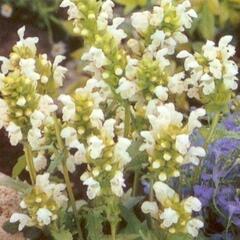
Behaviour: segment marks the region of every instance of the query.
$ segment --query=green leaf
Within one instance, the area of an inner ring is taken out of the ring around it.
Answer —
[[[26,162],[25,155],[22,155],[24,156],[19,157],[17,161],[17,162],[13,168],[12,173],[12,177],[15,178],[19,176],[25,168],[26,166]]]
[[[192,240],[193,238],[187,234],[175,234],[173,235],[169,235],[167,239],[170,240]]]
[[[59,230],[58,232],[56,231],[54,231],[50,232],[52,233],[52,238],[53,236],[54,240],[61,240],[59,239],[64,240],[73,240],[72,234],[67,230],[63,229]]]
[[[133,211],[123,206],[121,206],[121,215],[125,221],[126,221],[127,225],[122,231],[123,234],[133,234],[138,235],[138,238],[135,238],[141,240],[140,233],[143,233],[143,235],[148,235],[149,231],[145,222],[141,222],[136,216]]]
[[[16,191],[25,193],[29,191],[31,188],[32,187],[28,184],[24,182],[22,182],[18,180],[16,180],[10,177],[0,173],[0,186],[4,186],[8,188],[14,189]]]
[[[4,231],[10,234],[16,234],[18,231],[18,224],[19,226],[18,222],[14,223],[11,223],[8,221],[4,223],[2,227]]]
[[[64,154],[61,153],[59,154],[51,161],[49,166],[47,172],[52,173],[53,173],[60,164],[62,161],[64,157]]]
[[[23,234],[26,239],[35,240],[43,239],[41,238],[42,234],[42,231],[39,229],[35,227],[25,227],[23,231]]]
[[[90,209],[87,211],[86,218],[87,223],[86,225],[88,232],[88,240],[94,240],[99,239],[99,240],[103,239],[102,225],[104,220],[103,215],[102,217],[103,210],[101,209]]]
[[[201,34],[205,39],[213,39],[215,34],[215,20],[214,16],[209,9],[207,2],[206,2],[203,7],[200,16],[199,26],[198,27]]]

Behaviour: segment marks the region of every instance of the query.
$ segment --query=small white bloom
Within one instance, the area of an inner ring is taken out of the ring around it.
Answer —
[[[30,119],[31,123],[34,129],[35,128],[39,128],[42,124],[45,118],[45,115],[40,111],[36,110],[31,114]]]
[[[10,223],[14,223],[19,222],[18,230],[21,231],[23,230],[25,226],[32,226],[32,222],[29,216],[25,215],[27,214],[14,213],[11,217],[10,219]]]
[[[6,18],[10,18],[12,16],[13,10],[12,6],[9,4],[4,4],[2,5],[1,6],[1,15]]]
[[[164,202],[168,200],[168,199],[172,199],[176,194],[175,191],[166,184],[162,182],[155,182],[153,186],[153,187],[157,200],[164,205]]]
[[[127,151],[131,144],[131,141],[129,139],[121,137],[120,136],[116,145],[115,144],[114,153],[114,161],[119,161],[119,163],[123,166],[124,166],[130,162],[132,160],[131,157]]]
[[[186,154],[190,146],[190,143],[189,136],[185,134],[180,134],[182,135],[178,135],[176,138],[176,142],[175,144],[176,148],[179,152],[180,153],[184,155],[185,154]]]
[[[102,124],[104,120],[104,115],[102,110],[100,109],[94,109],[91,114],[90,116],[90,120],[93,127],[95,127],[99,129],[102,127]]]
[[[115,39],[117,44],[121,44],[119,43],[128,36],[127,35],[122,29],[117,29],[124,21],[126,19],[118,17],[116,18],[114,18],[113,21],[112,25],[108,26],[108,30],[114,38]]]
[[[157,203],[155,202],[146,201],[142,204],[141,208],[142,212],[146,214],[150,214],[153,218],[157,218],[159,209]]]
[[[36,52],[36,42],[37,44],[39,39],[36,37],[33,38],[31,37],[25,39],[24,36],[25,30],[25,26],[24,26],[18,30],[18,34],[20,39],[17,43],[16,46],[19,47],[26,47],[30,49],[35,55]]]
[[[123,175],[124,174],[120,171],[117,171],[114,177],[110,180],[111,188],[112,191],[116,196],[121,197],[123,194],[123,187],[127,186],[125,185],[125,181]]]
[[[137,87],[135,82],[127,80],[127,79],[123,77],[119,81],[119,86],[116,90],[116,92],[120,94],[123,99],[129,99],[129,100],[135,95],[137,91]]]
[[[63,81],[65,77],[66,71],[67,73],[67,68],[63,67],[64,66],[58,65],[67,57],[59,55],[55,57],[53,64],[53,78],[58,88],[59,87],[63,86]]]
[[[184,208],[186,212],[191,213],[192,213],[192,211],[198,212],[200,211],[202,206],[201,202],[196,198],[191,196],[189,197],[188,198],[184,200]]]
[[[171,208],[167,208],[165,209],[164,209],[163,213],[160,214],[160,219],[164,220],[163,221],[161,225],[164,228],[168,228],[174,224],[176,224],[177,223],[179,219],[179,215],[176,211]]]
[[[8,121],[8,106],[6,102],[2,99],[0,99],[0,130],[1,128],[6,126]]]
[[[56,106],[58,105],[54,104],[54,101],[50,96],[46,95],[42,95],[40,96],[39,105],[39,111],[40,111],[46,116],[50,116],[50,114],[56,111],[58,107]]]
[[[90,200],[91,200],[100,195],[100,192],[101,190],[99,182],[98,182],[91,177],[91,178],[86,179],[83,183],[85,186],[86,184],[88,188],[87,189],[87,195]]]
[[[146,32],[147,28],[148,30],[150,18],[150,12],[148,11],[144,11],[146,12],[139,12],[133,13],[132,18],[131,16],[131,21],[132,25],[136,30],[137,32],[142,33]]]
[[[43,152],[39,152],[36,158],[35,156],[33,159],[34,167],[36,170],[38,172],[45,169],[47,165],[47,161],[46,157],[45,157]]]
[[[20,67],[21,67],[21,71],[25,76],[34,81],[36,81],[40,79],[40,74],[36,72],[35,71],[35,59],[30,58],[28,59],[21,59],[19,63]]]
[[[28,137],[27,137],[30,144],[33,149],[34,150],[35,150],[40,147],[42,140],[41,141],[42,134],[40,129],[35,127],[31,129],[30,129],[28,133]]]
[[[157,86],[154,91],[154,92],[159,99],[164,102],[165,101],[168,99],[168,88],[166,87],[161,86]]]
[[[4,75],[8,73],[11,67],[11,63],[9,59],[5,57],[1,56],[0,57],[0,62],[2,62],[1,69],[1,70]]]
[[[102,155],[102,150],[104,149],[105,145],[104,146],[103,141],[96,136],[93,136],[88,139],[89,148],[88,146],[88,149],[89,153],[91,157],[91,158],[96,159],[101,157]]]
[[[96,47],[91,47],[89,51],[90,52],[88,52],[84,54],[83,53],[82,60],[85,61],[89,61],[93,63],[95,67],[99,69],[100,68],[105,65],[106,65],[107,61],[107,59],[104,54],[102,50],[103,49],[94,48]]]
[[[41,208],[37,211],[36,216],[37,214],[37,219],[40,225],[41,226],[48,225],[50,224],[52,220],[53,214],[52,212],[45,208]]]
[[[12,146],[15,146],[22,140],[23,136],[21,130],[21,128],[14,123],[13,122],[9,122],[11,123],[7,126],[6,130],[8,133],[8,137],[9,135],[10,142]]]
[[[69,16],[68,20],[70,20],[80,18],[80,13],[76,5],[70,0],[63,0],[61,4],[60,3],[60,7],[65,8],[69,8],[68,11],[68,16]]]
[[[188,129],[190,133],[196,128],[200,128],[202,125],[200,121],[197,119],[206,115],[206,110],[202,108],[198,108],[200,109],[197,109],[191,112],[188,120]]]
[[[69,95],[65,95],[64,94],[60,95],[58,99],[64,106],[62,109],[63,117],[62,115],[63,121],[65,121],[74,120],[75,116],[76,110],[75,104],[71,97]]]
[[[204,226],[203,222],[198,219],[194,218],[195,219],[191,219],[190,222],[189,220],[186,226],[186,229],[189,234],[194,237],[197,237],[198,235],[199,229],[203,227]]]
[[[114,126],[115,128],[116,120],[114,119],[108,119],[104,122],[103,127],[104,134],[108,137],[108,138],[113,139],[115,134],[114,133]]]
[[[206,154],[205,150],[201,147],[193,147],[195,146],[191,147],[190,148],[188,152],[185,156],[184,159],[185,163],[191,163],[197,166],[199,165],[199,158],[201,157],[205,157],[206,155]]]

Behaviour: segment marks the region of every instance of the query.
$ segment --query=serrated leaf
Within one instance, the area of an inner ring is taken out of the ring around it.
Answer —
[[[25,155],[24,155],[20,157],[19,157],[17,161],[17,162],[13,168],[12,173],[12,177],[15,178],[19,176],[26,167],[26,162]]]
[[[41,239],[42,233],[43,232],[39,229],[35,227],[25,227],[23,231],[23,234],[26,239],[33,240],[37,240]]]
[[[53,236],[54,240],[61,240],[59,239],[64,240],[73,240],[72,234],[67,230],[63,229],[59,230],[58,232],[54,231],[50,232],[52,233],[52,238]]]
[[[135,238],[140,240],[141,239],[140,234],[140,232],[147,233],[148,231],[147,225],[139,220],[136,216],[133,211],[123,206],[121,206],[121,215],[125,221],[126,221],[127,225],[122,231],[123,234],[134,234],[138,235],[138,238]]]
[[[14,234],[18,232],[18,224],[19,226],[18,222],[16,223],[11,223],[8,221],[4,223],[2,227],[4,231],[10,234]]]
[[[22,182],[18,180],[16,180],[10,177],[0,173],[0,186],[4,186],[15,190],[16,191],[25,193],[31,189],[31,186],[28,184],[24,182]]]
[[[102,210],[94,209],[95,210],[89,209],[86,216],[86,220],[87,222],[86,226],[88,231],[88,240],[94,240],[99,239],[99,240],[103,239],[102,225],[104,220],[103,216],[102,215]]]

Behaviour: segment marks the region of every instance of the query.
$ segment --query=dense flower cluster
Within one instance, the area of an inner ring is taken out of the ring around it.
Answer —
[[[195,216],[200,213],[202,204],[196,197],[190,196],[182,198],[168,185],[183,184],[184,177],[181,171],[183,165],[188,165],[195,176],[187,182],[193,186],[201,177],[202,161],[206,154],[206,148],[211,142],[219,117],[223,113],[237,86],[237,65],[232,59],[236,49],[230,44],[232,38],[228,36],[222,37],[217,46],[209,40],[202,48],[202,52],[190,53],[185,50],[179,51],[188,40],[184,30],[191,28],[193,19],[197,17],[188,0],[182,1],[167,0],[157,1],[153,10],[134,13],[130,18],[132,33],[127,34],[127,30],[119,27],[125,22],[124,18],[114,17],[113,11],[114,3],[110,0],[104,2],[92,0],[62,0],[61,7],[68,8],[69,20],[73,21],[74,33],[82,36],[85,44],[81,60],[85,65],[83,70],[89,78],[70,94],[58,94],[58,88],[62,86],[66,68],[59,65],[65,58],[57,55],[52,65],[45,54],[38,54],[36,48],[37,38],[24,38],[24,27],[18,31],[20,39],[14,47],[9,58],[0,57],[2,62],[0,80],[0,126],[7,130],[12,145],[23,144],[25,155],[26,169],[29,173],[32,181],[31,191],[24,194],[21,207],[26,214],[14,214],[10,222],[20,222],[19,231],[26,226],[33,226],[40,228],[50,225],[56,228],[59,210],[66,209],[68,200],[63,193],[66,184],[69,201],[75,218],[79,239],[82,239],[80,219],[84,219],[87,211],[92,211],[96,208],[96,214],[101,212],[96,221],[108,221],[111,227],[112,239],[116,239],[116,231],[121,218],[120,197],[126,197],[123,192],[128,186],[128,181],[134,174],[133,197],[135,197],[140,176],[151,183],[149,201],[145,201],[142,206],[142,212],[150,214],[154,221],[153,231],[162,231],[168,234],[186,234],[196,238],[204,223]],[[76,205],[69,174],[78,175],[88,198],[87,207],[79,210]],[[204,128],[205,145],[193,141],[193,133]],[[51,183],[49,179],[58,177],[63,176],[65,184]],[[198,99],[198,104],[191,103],[185,109],[183,105],[188,101],[188,97]],[[207,115],[211,128],[203,127],[202,120],[207,124]],[[211,112],[218,112],[212,120]],[[80,211],[84,212],[83,217],[79,218]],[[179,58],[185,59],[184,64]]]
[[[162,228],[167,229],[170,233],[181,232],[187,232],[195,238],[198,234],[199,229],[203,227],[203,222],[200,220],[191,216],[193,211],[198,212],[201,210],[201,202],[196,198],[191,196],[186,199],[182,200],[179,199],[179,195],[172,189],[164,183],[160,182],[156,182],[153,186],[154,191],[157,199],[160,205],[156,202],[147,201],[142,204],[142,210],[145,214],[150,213],[151,217],[155,219],[159,223]]]

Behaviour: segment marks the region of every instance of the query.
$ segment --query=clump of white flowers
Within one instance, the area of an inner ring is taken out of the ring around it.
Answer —
[[[201,162],[206,154],[204,147],[193,141],[192,135],[203,126],[202,121],[213,110],[221,114],[225,111],[223,106],[232,96],[237,86],[237,66],[232,59],[236,49],[230,44],[231,36],[222,37],[217,46],[209,40],[202,48],[202,52],[192,54],[185,50],[179,51],[188,40],[185,31],[191,27],[193,21],[197,16],[189,1],[162,0],[157,2],[152,11],[135,12],[130,18],[130,32],[120,27],[128,23],[124,18],[114,16],[113,9],[115,5],[111,0],[104,1],[88,0],[62,0],[61,7],[68,9],[69,20],[73,22],[74,33],[83,36],[85,47],[81,59],[85,65],[83,70],[89,78],[78,88],[68,94],[59,94],[67,69],[59,64],[66,58],[57,55],[53,63],[49,61],[47,55],[38,53],[36,46],[38,38],[24,38],[25,27],[21,28],[18,33],[20,39],[13,48],[9,58],[1,57],[0,94],[0,128],[5,128],[8,133],[11,144],[16,145],[20,143],[24,146],[26,169],[29,172],[32,184],[30,191],[24,194],[21,206],[24,213],[14,213],[10,222],[20,222],[19,231],[26,226],[62,230],[65,226],[55,229],[61,222],[58,217],[60,209],[68,209],[73,214],[79,239],[83,240],[91,224],[85,224],[90,218],[88,212],[96,214],[96,223],[108,221],[111,228],[112,239],[116,239],[118,225],[121,220],[121,205],[131,191],[125,194],[125,190],[131,189],[134,198],[141,178],[147,179],[152,183],[150,193],[154,190],[158,202],[154,202],[151,193],[148,200],[142,204],[142,211],[151,215],[155,222],[151,230],[163,231],[169,234],[186,234],[196,237],[204,222],[193,216],[193,212],[201,212],[201,203],[193,195],[182,200],[178,194],[167,185],[173,180],[178,182],[183,165],[189,164],[192,171],[201,169]],[[87,203],[77,209],[73,188],[86,195]],[[218,120],[216,117],[206,142],[208,144]],[[71,183],[70,174],[79,177],[77,182]],[[198,105],[194,106],[195,102],[188,102],[188,97],[198,99]],[[66,188],[69,197],[63,193]],[[84,237],[81,230],[84,225]],[[61,184],[63,177],[66,184]],[[184,63],[177,58],[185,59]],[[96,229],[103,229],[97,225]]]
[[[20,204],[20,206],[25,213],[24,214],[20,213],[15,213],[10,217],[10,222],[14,223],[15,222],[19,222],[19,226],[18,228],[20,232],[25,226],[38,226],[41,228],[45,226],[49,225],[58,218],[59,209],[65,206],[68,200],[64,193],[65,188],[65,184],[57,184],[50,182],[48,173],[44,173],[43,175],[38,175],[36,179],[36,183],[34,187],[30,193],[26,194]]]
[[[142,211],[146,214],[150,214],[152,218],[156,221],[156,224],[160,224],[160,228],[167,229],[168,232],[173,234],[177,232],[187,233],[194,237],[198,237],[198,232],[203,226],[203,222],[199,219],[192,216],[193,212],[199,212],[201,209],[201,202],[196,198],[191,196],[185,199],[181,200],[176,192],[166,184],[162,182],[156,182],[153,186],[156,198],[158,202],[152,201],[146,201],[141,205]]]

